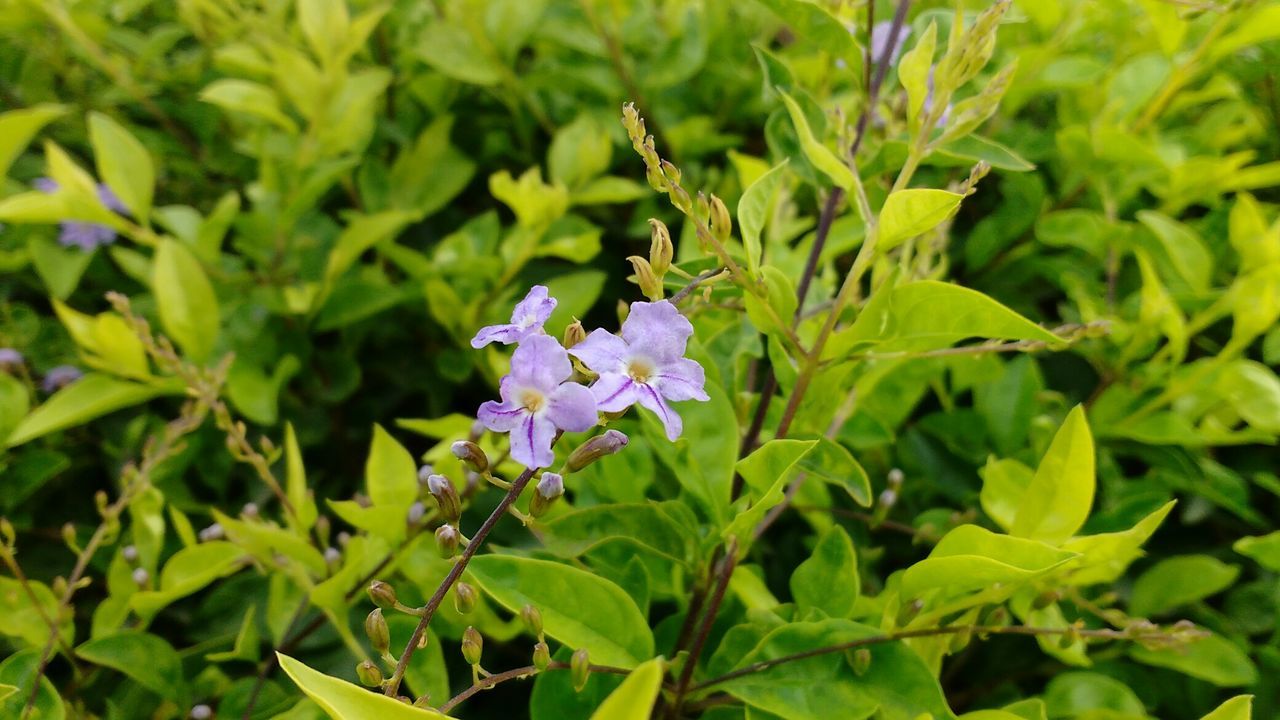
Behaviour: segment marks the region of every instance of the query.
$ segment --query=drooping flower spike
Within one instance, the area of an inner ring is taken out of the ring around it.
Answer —
[[[523,300],[514,307],[509,324],[492,325],[481,328],[471,340],[472,348],[479,349],[493,342],[512,344],[520,342],[528,337],[542,333],[543,326],[556,306],[557,301],[549,296],[547,287],[535,284]]]
[[[692,325],[669,301],[634,302],[621,330],[621,337],[600,329],[594,330],[586,339],[568,351],[600,376],[590,389],[601,412],[619,412],[637,403],[656,414],[663,424],[668,438],[674,441],[682,433],[682,418],[669,406],[668,401],[710,400],[704,389],[706,372],[696,361],[683,357],[689,337],[693,334]]]
[[[566,381],[573,373],[572,365],[565,350],[556,339],[546,335],[533,335],[522,341],[512,356],[510,373],[500,383],[501,402],[489,401],[479,407],[478,418],[490,431],[510,433],[511,457],[530,468],[547,467],[555,461],[551,447],[557,430],[575,432],[584,431],[595,425],[598,419],[595,399],[591,390],[580,384]]]

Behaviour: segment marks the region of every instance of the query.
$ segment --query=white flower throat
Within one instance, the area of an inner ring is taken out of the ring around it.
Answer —
[[[626,362],[626,374],[634,381],[640,383],[647,383],[649,379],[653,376],[656,370],[655,364],[646,358],[640,357],[633,357]]]
[[[537,412],[546,404],[546,397],[544,393],[534,388],[522,388],[519,393],[519,401],[522,406],[530,412]]]

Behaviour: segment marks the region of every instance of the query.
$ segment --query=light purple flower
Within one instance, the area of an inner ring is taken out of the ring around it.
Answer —
[[[894,23],[890,20],[875,23],[870,34],[871,56],[874,62],[878,63],[884,55],[890,40],[890,32]],[[887,64],[891,66],[896,63],[903,49],[904,44],[911,34],[911,27],[904,24],[900,29],[897,37],[889,53]]]
[[[595,425],[598,419],[595,399],[589,389],[579,383],[565,382],[573,373],[572,365],[565,350],[558,341],[548,335],[533,335],[524,340],[513,354],[510,373],[499,383],[502,402],[488,401],[479,408],[478,418],[490,431],[510,433],[511,457],[530,468],[545,467],[555,462],[551,446],[557,431],[584,431]]]
[[[115,230],[108,226],[80,221],[64,221],[60,225],[59,243],[66,247],[78,247],[87,253],[99,246],[112,243],[117,236]],[[104,184],[98,184],[97,189],[98,199],[107,208],[122,215],[127,214],[127,209],[116,195]],[[46,193],[55,193],[59,188],[58,183],[51,178],[43,177],[38,179],[32,184],[39,190]]]
[[[12,370],[21,367],[25,361],[23,355],[16,349],[4,347],[6,348],[0,348],[0,370]]]
[[[510,324],[492,325],[481,328],[471,340],[472,348],[479,349],[493,342],[508,344],[518,343],[528,337],[542,333],[543,326],[558,303],[555,299],[548,296],[548,288],[541,285],[534,285],[520,303],[516,305],[512,313]]]
[[[683,357],[688,339],[693,335],[692,325],[669,301],[657,302],[637,302],[632,304],[627,320],[622,324],[621,338],[598,328],[568,351],[601,377],[591,388],[601,412],[619,412],[636,403],[655,413],[663,423],[668,438],[674,441],[682,433],[682,420],[666,401],[707,400],[704,369],[697,362]]]
[[[52,393],[78,380],[83,376],[83,372],[74,366],[66,365],[61,365],[50,369],[45,375],[42,381],[42,389],[48,393]]]

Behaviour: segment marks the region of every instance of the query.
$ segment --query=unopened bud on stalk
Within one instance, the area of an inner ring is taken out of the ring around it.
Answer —
[[[189,718],[192,720],[210,720],[213,716],[212,708],[206,704],[200,704],[192,707],[189,713]]]
[[[521,610],[520,614],[523,624],[530,634],[536,637],[541,637],[543,632],[543,623],[542,616],[538,608],[530,604],[525,604]]]
[[[74,523],[68,522],[62,526],[62,537],[66,545],[78,554],[79,550]]]
[[[856,675],[861,676],[865,674],[871,665],[872,659],[872,652],[867,648],[858,648],[853,652],[850,664]]]
[[[461,646],[463,655],[468,664],[475,666],[480,663],[483,645],[483,639],[479,632],[472,626],[468,626],[463,634]]]
[[[425,514],[426,510],[425,505],[421,502],[414,502],[409,508],[406,519],[409,525],[416,525],[421,521]]]
[[[356,673],[360,682],[367,687],[376,687],[381,685],[383,681],[383,676],[381,670],[372,662],[367,660],[358,664],[356,668]]]
[[[458,582],[454,588],[454,601],[455,609],[461,614],[468,614],[474,610],[478,600],[478,594],[475,588],[469,584],[464,582]]]
[[[250,502],[244,505],[242,509],[242,515],[247,518],[252,519],[256,519],[261,516],[259,507],[256,503]]]
[[[331,547],[327,547],[323,554],[324,559],[327,565],[334,568],[341,560],[342,554],[337,548]]]
[[[145,587],[149,581],[149,572],[144,568],[140,567],[133,570],[132,575],[132,580],[140,587]]]
[[[435,535],[436,543],[439,554],[444,559],[452,558],[456,553],[459,543],[459,539],[457,529],[450,525],[443,525],[436,529]]]
[[[551,658],[549,647],[545,642],[540,641],[534,645],[533,658],[533,665],[540,671],[546,670],[550,666]]]
[[[722,242],[727,242],[731,234],[732,228],[731,216],[723,201],[713,193],[710,197],[710,221],[711,229],[716,238]]]
[[[654,272],[648,260],[638,256],[630,256],[626,259],[632,264],[636,277],[636,281],[642,292],[647,298],[653,301],[660,301],[664,295],[661,281]]]
[[[651,244],[649,256],[649,262],[654,273],[660,278],[667,272],[670,267],[674,254],[674,247],[668,227],[660,220],[651,217],[649,221],[651,228]]]
[[[395,608],[398,603],[398,599],[393,587],[389,584],[379,580],[375,580],[370,585],[368,589],[368,593],[372,601],[380,608],[387,610]]]
[[[5,545],[12,546],[16,539],[16,532],[14,527],[10,521],[6,518],[0,517],[0,537],[2,537]]]
[[[389,629],[381,608],[375,608],[366,618],[364,627],[366,634],[369,638],[374,651],[380,655],[387,652],[389,648]]]
[[[122,550],[122,555],[123,559],[130,563],[136,563],[139,557],[139,552],[136,546],[132,545],[127,545]]]
[[[472,471],[483,474],[489,470],[489,459],[482,449],[474,442],[467,440],[455,441],[451,446],[452,453]]]
[[[564,494],[563,478],[560,474],[549,472],[544,472],[541,479],[538,483],[529,504],[529,514],[536,518],[545,514],[556,500]]]
[[[566,464],[567,472],[576,472],[582,469],[601,458],[618,452],[628,444],[629,438],[623,433],[614,429],[610,429],[605,432],[589,439],[572,452]]]
[[[588,650],[585,648],[581,648],[574,652],[571,658],[571,675],[573,686],[576,692],[581,692],[585,686],[589,678],[590,672],[590,662]]]
[[[203,542],[209,542],[222,539],[225,533],[223,527],[218,523],[214,523],[200,530],[198,535],[198,539]]]
[[[454,523],[459,519],[461,510],[460,500],[455,489],[450,481],[445,476],[438,474],[432,474],[427,479],[427,489],[438,505],[442,516],[448,523]]]
[[[576,317],[566,328],[564,332],[562,344],[564,348],[569,349],[586,339],[587,335],[584,328],[579,320]]]

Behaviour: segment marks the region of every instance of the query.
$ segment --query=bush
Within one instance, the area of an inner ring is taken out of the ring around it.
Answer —
[[[1276,67],[1280,67],[1280,2],[941,2],[414,0],[0,0],[0,313],[0,513],[1,717],[430,718],[457,711],[470,717],[593,718],[1146,718],[1234,720],[1280,714],[1280,539],[1274,442],[1280,434],[1280,242]]]

